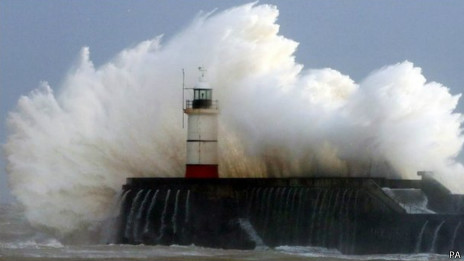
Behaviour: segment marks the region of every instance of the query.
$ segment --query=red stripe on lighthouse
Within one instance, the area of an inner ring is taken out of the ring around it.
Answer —
[[[186,172],[185,177],[188,178],[217,178],[219,177],[218,172],[218,165],[216,164],[207,165],[203,164],[187,164],[186,167]]]

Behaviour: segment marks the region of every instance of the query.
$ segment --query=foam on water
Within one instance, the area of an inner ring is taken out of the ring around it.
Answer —
[[[382,188],[383,191],[400,205],[404,209],[405,209],[407,213],[414,214],[434,214],[435,212],[427,208],[428,200],[427,196],[419,189],[400,189]]]
[[[345,255],[341,254],[338,250],[334,249],[330,249],[319,247],[295,246],[280,246],[275,248],[276,251],[282,252],[288,254],[307,257],[312,257],[323,260],[442,260],[445,256],[443,255],[423,253],[419,254],[393,254],[371,255]]]

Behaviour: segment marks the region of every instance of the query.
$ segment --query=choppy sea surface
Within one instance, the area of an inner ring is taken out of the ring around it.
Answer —
[[[0,209],[0,261],[22,261],[63,260],[67,261],[82,260],[103,260],[107,261],[120,260],[136,261],[149,260],[240,260],[323,260],[327,261],[334,260],[447,260],[448,256],[424,253],[416,254],[363,255],[344,255],[336,250],[314,247],[292,246],[282,246],[271,249],[241,250],[229,250],[205,248],[196,246],[157,246],[135,245],[95,244],[69,244],[63,243],[51,236],[37,230],[28,225],[20,207],[14,204],[1,204]]]

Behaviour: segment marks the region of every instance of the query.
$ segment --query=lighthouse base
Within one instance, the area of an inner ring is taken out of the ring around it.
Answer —
[[[186,172],[185,177],[188,178],[217,178],[219,177],[218,172],[218,165],[216,164],[208,164],[210,165],[202,164],[187,164],[186,167]]]

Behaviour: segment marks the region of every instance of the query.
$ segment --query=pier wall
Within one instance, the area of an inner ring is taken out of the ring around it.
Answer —
[[[123,187],[117,243],[136,244],[165,244],[194,245],[217,248],[252,249],[258,247],[273,247],[282,245],[315,246],[334,248],[346,254],[403,253],[425,252],[446,253],[450,250],[464,250],[462,235],[464,214],[460,213],[461,205],[455,202],[447,202],[446,213],[441,212],[441,207],[434,208],[428,202],[435,204],[444,199],[429,199],[425,191],[431,189],[430,181],[426,183],[426,190],[422,180],[391,180],[379,178],[293,178],[257,179],[247,178],[225,179],[138,178],[128,180]],[[449,194],[446,199],[460,201],[460,197]]]

